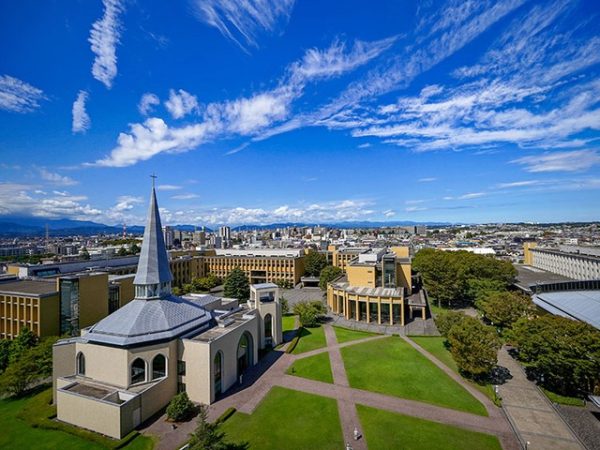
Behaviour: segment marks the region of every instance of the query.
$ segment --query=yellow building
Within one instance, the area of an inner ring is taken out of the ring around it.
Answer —
[[[327,291],[327,301],[329,309],[335,314],[341,315],[348,319],[380,324],[405,326],[408,318],[412,319],[416,312],[424,320],[426,316],[426,305],[419,293],[412,294],[411,265],[408,248],[404,247],[393,247],[389,250],[382,248],[363,252],[346,264],[346,275],[328,284]]]
[[[525,242],[523,247],[524,253],[524,264],[526,265],[533,266],[533,256],[531,250],[537,247],[537,243],[535,242]]]
[[[14,339],[25,326],[38,336],[59,335],[59,295],[54,281],[25,280],[12,280],[7,282],[0,283],[0,339]]]
[[[331,254],[331,264],[336,267],[339,267],[343,271],[347,271],[347,266],[350,262],[356,258],[362,253],[370,252],[368,247],[347,247],[339,248],[335,245],[329,245],[328,250]]]
[[[251,249],[243,250],[225,249],[217,250],[214,256],[204,256],[206,273],[211,273],[221,278],[225,277],[238,266],[244,272],[249,279],[250,284],[271,283],[281,280],[288,281],[296,285],[304,273],[304,255],[301,249]]]

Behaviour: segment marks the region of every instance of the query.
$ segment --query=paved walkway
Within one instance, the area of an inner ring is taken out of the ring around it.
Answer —
[[[489,417],[480,416],[433,405],[353,388],[349,384],[340,349],[347,346],[359,344],[363,342],[385,338],[387,336],[375,336],[338,344],[334,330],[330,325],[324,325],[327,347],[295,355],[285,353],[284,348],[270,352],[258,365],[248,370],[241,385],[236,386],[228,391],[225,397],[217,401],[209,407],[209,420],[215,420],[229,407],[236,407],[239,412],[251,414],[274,385],[331,398],[337,400],[344,441],[350,443],[355,450],[366,450],[368,444],[364,436],[354,441],[354,431],[355,427],[362,434],[361,426],[356,409],[356,403],[376,408],[485,433],[496,435],[500,440],[504,449],[517,450],[520,446],[505,416],[482,394],[428,353],[409,340],[407,341],[483,403],[488,411]],[[285,374],[294,361],[325,352],[329,353],[334,382],[330,384]],[[143,431],[161,437],[156,450],[173,450],[183,445],[196,425],[195,420],[178,426],[176,430],[171,429],[171,425],[160,418]]]
[[[508,354],[505,346],[498,353],[498,365],[507,368],[513,377],[504,384],[499,386],[499,391],[506,414],[517,430],[523,442],[528,442],[527,448],[534,450],[559,450],[583,449],[582,446],[547,398],[534,383],[528,380],[520,364]]]

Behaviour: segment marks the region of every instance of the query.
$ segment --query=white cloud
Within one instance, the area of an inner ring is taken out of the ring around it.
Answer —
[[[123,10],[123,3],[119,0],[103,0],[104,12],[102,18],[95,22],[92,26],[89,39],[92,51],[96,55],[92,68],[92,73],[95,79],[101,82],[109,89],[112,87],[113,80],[117,74],[117,64],[116,47],[120,39],[121,25],[119,17]]]
[[[587,149],[589,150],[580,150],[565,152],[546,153],[539,155],[522,157],[510,162],[517,164],[523,165],[525,170],[532,173],[543,172],[571,172],[587,170],[596,165],[600,165],[600,155],[597,150]]]
[[[47,99],[43,91],[23,81],[8,75],[0,75],[0,108],[10,112],[23,113],[27,113],[39,108],[41,101]]]
[[[496,185],[496,187],[501,189],[510,188],[516,188],[532,186],[538,185],[542,183],[540,180],[525,180],[523,181],[510,182],[504,183],[500,183]]]
[[[58,186],[70,186],[78,184],[78,182],[67,176],[63,176],[57,173],[51,172],[44,168],[40,168],[38,169],[41,179],[48,182],[51,184]]]
[[[383,210],[383,215],[387,218],[388,218],[392,217],[396,215],[396,212],[393,210],[389,209],[384,211]]]
[[[187,200],[194,199],[200,197],[196,194],[190,193],[186,194],[184,194],[176,195],[172,196],[171,199],[178,200]]]
[[[194,0],[195,11],[198,19],[218,29],[222,35],[237,44],[242,50],[246,51],[244,44],[258,48],[257,38],[261,34],[267,32],[275,32],[280,26],[287,25],[295,0]]]
[[[112,210],[116,212],[121,212],[128,211],[134,208],[135,205],[143,203],[143,199],[141,197],[129,196],[121,196],[117,198],[117,202]]]
[[[418,182],[422,183],[433,182],[437,180],[437,178],[433,177],[425,177],[417,180]]]
[[[91,124],[90,118],[86,111],[86,102],[88,98],[88,94],[86,91],[80,90],[76,99],[72,107],[72,133],[85,133],[89,128]]]
[[[71,218],[81,220],[89,220],[98,218],[102,213],[102,211],[87,204],[83,203],[87,198],[83,196],[72,195],[66,192],[56,192],[51,195],[37,189],[34,185],[30,185],[18,183],[0,183],[0,215],[18,215],[55,218]]]
[[[177,185],[163,184],[157,186],[157,190],[162,191],[166,191],[179,190],[183,187]]]
[[[152,112],[153,107],[160,104],[160,100],[156,94],[150,93],[144,93],[142,96],[138,105],[138,109],[141,114],[145,116]]]
[[[181,118],[190,113],[198,111],[199,105],[196,97],[182,89],[175,91],[171,88],[170,92],[169,99],[165,101],[165,106],[173,118],[177,119]]]

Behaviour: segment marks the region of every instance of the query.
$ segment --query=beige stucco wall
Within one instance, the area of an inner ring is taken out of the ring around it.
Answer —
[[[273,347],[280,344],[283,340],[282,335],[281,306],[278,299],[277,301],[265,303],[257,302],[260,319],[257,323],[258,327],[258,333],[260,337],[260,348],[265,348],[265,318],[267,314],[271,314]]]
[[[124,436],[121,429],[121,415],[119,406],[100,401],[96,401],[79,395],[58,390],[57,395],[57,418],[62,421],[91,430],[118,439]]]
[[[76,373],[76,347],[74,342],[60,341],[53,346],[53,355],[52,359],[53,363],[53,370],[52,374],[53,384],[53,401],[55,404],[57,400],[56,396],[57,380],[60,377],[70,376]]]
[[[108,315],[108,273],[94,273],[89,275],[79,275],[79,328],[84,328],[93,325]]]
[[[371,266],[358,266],[348,265],[346,268],[347,275],[349,284],[352,286],[371,287],[371,288],[376,287],[376,271],[375,267]]]
[[[256,364],[258,360],[258,348],[259,344],[258,327],[258,318],[256,317],[236,327],[212,341],[208,342],[190,339],[181,340],[182,350],[181,359],[186,362],[186,375],[181,379],[186,385],[186,391],[192,401],[206,404],[210,404],[215,401],[213,361],[218,351],[222,351],[222,391],[224,392],[238,381],[237,374],[237,349],[240,338],[245,331],[249,332],[253,341],[253,363]]]

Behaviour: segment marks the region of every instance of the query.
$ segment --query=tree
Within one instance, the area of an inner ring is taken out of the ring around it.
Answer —
[[[208,291],[219,285],[221,281],[216,275],[211,273],[204,277],[195,278],[192,282],[195,290],[204,291]]]
[[[12,363],[16,361],[29,349],[35,346],[38,341],[37,336],[27,327],[23,327],[20,331],[16,338],[12,342],[9,354],[9,363]]]
[[[506,291],[504,292],[497,292],[489,293],[482,299],[476,303],[477,307],[481,310],[486,318],[494,325],[502,328],[509,327],[521,317],[528,317],[534,313],[535,307],[530,298],[520,293]]]
[[[219,430],[221,424],[219,421],[211,422],[208,421],[208,414],[206,406],[201,405],[199,409],[198,420],[198,424],[196,429],[191,435],[189,443],[189,450],[245,450],[249,448],[249,443],[230,443],[225,441],[226,434]]]
[[[319,276],[322,270],[327,264],[327,260],[325,255],[316,251],[312,250],[304,257],[304,266],[306,274],[310,276]]]
[[[316,327],[318,324],[320,318],[326,313],[326,309],[324,304],[318,300],[313,301],[304,301],[294,304],[294,314],[298,314],[300,323],[303,327]]]
[[[519,359],[526,363],[530,375],[537,379],[540,384],[557,393],[565,395],[579,395],[583,392],[590,393],[600,384],[600,332],[587,323],[567,319],[559,316],[545,315],[533,319],[521,318],[514,323],[510,335],[512,342],[518,349]]]
[[[289,313],[289,303],[287,299],[281,296],[280,301],[282,313],[284,315]]]
[[[332,281],[339,277],[342,273],[341,268],[334,266],[329,265],[322,269],[320,276],[319,287],[323,290],[327,290],[327,284]]]
[[[128,254],[128,252],[126,248],[124,247],[120,247],[118,253],[117,253],[119,257],[127,256]]]
[[[478,320],[472,317],[465,317],[463,320],[453,326],[448,333],[448,341],[450,345],[450,351],[459,369],[468,376],[475,378],[485,378],[497,364],[497,353],[501,345],[501,343],[494,328],[489,326],[484,325]]]
[[[140,253],[141,249],[140,248],[137,244],[138,243],[133,243],[130,247],[130,252],[132,255],[136,255],[136,254]]]
[[[167,416],[169,420],[178,422],[187,420],[192,416],[195,411],[195,407],[189,398],[186,392],[181,392],[173,397],[170,402],[166,410]]]
[[[466,316],[462,312],[452,311],[447,312],[436,315],[435,319],[435,323],[439,331],[442,336],[447,337],[450,330],[453,326],[461,322]]]
[[[83,260],[90,260],[90,255],[86,247],[83,247],[80,252],[80,255]]]
[[[9,360],[12,344],[11,340],[3,339],[0,342],[0,373],[1,375],[9,364]]]
[[[239,300],[247,300],[250,295],[249,282],[247,277],[243,271],[238,267],[236,267],[228,274],[224,281],[224,297],[235,298]]]

